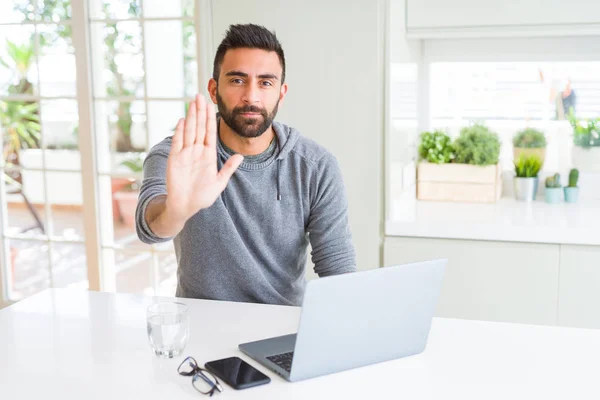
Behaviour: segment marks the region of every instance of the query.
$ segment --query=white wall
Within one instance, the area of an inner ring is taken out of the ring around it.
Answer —
[[[358,269],[380,267],[383,188],[382,183],[383,99],[384,92],[383,73],[383,11],[384,1],[362,0],[311,0],[301,1],[253,0],[214,0],[212,4],[213,14],[213,38],[215,51],[229,25],[235,23],[257,23],[275,31],[284,48],[287,63],[286,78],[289,88],[285,103],[280,109],[277,119],[300,130],[301,134],[314,140],[328,148],[338,159],[342,168],[349,199],[349,218],[357,253]]]

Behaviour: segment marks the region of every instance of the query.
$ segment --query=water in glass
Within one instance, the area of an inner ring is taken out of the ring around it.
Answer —
[[[148,308],[147,319],[147,331],[151,348],[157,356],[170,358],[181,355],[187,344],[189,339],[189,318],[187,312],[187,306],[180,303],[161,303],[152,305]]]

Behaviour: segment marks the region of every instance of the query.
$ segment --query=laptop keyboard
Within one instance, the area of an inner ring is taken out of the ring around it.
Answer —
[[[275,355],[266,357],[267,359],[283,369],[288,372],[290,372],[293,358],[294,351]]]

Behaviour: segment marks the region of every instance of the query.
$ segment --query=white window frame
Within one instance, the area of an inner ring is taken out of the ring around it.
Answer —
[[[0,179],[0,225],[1,229],[0,236],[0,304],[8,305],[14,303],[9,297],[10,290],[9,283],[12,279],[12,272],[10,266],[10,250],[7,241],[14,240],[48,245],[47,258],[48,256],[50,288],[53,286],[52,267],[52,245],[58,243],[84,244],[84,240],[63,238],[50,235],[52,231],[52,212],[48,197],[47,172],[73,172],[72,170],[46,169],[46,155],[45,150],[42,154],[42,162],[43,168],[26,168],[27,170],[42,172],[44,191],[44,216],[43,221],[46,232],[46,237],[25,237],[6,233],[7,221],[4,216],[8,216],[7,203],[5,197],[5,188],[4,179]],[[0,24],[2,26],[34,26],[34,51],[36,62],[35,68],[37,69],[38,85],[41,85],[39,80],[40,74],[39,65],[40,49],[39,36],[37,26],[42,25],[48,26],[73,25],[73,20],[54,22],[36,20],[34,21],[10,22]],[[36,95],[16,95],[2,96],[2,101],[35,101],[40,104],[45,100],[77,100],[76,96],[44,96],[40,94]],[[42,133],[40,137],[40,144],[42,149],[46,149],[45,137],[42,126]],[[3,158],[0,162],[0,173],[4,173],[6,169]],[[10,167],[9,171],[19,171],[23,169],[19,167]]]

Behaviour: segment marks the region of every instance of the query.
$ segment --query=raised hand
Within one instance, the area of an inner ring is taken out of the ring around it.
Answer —
[[[167,187],[166,212],[169,216],[184,223],[192,216],[202,209],[210,207],[225,188],[230,178],[243,160],[243,155],[234,155],[229,158],[221,170],[217,171],[217,154],[216,149],[217,133],[215,109],[211,101],[207,102],[202,95],[197,95],[195,100],[190,103],[187,118],[179,120],[172,139],[171,151],[168,158],[166,183]]]

